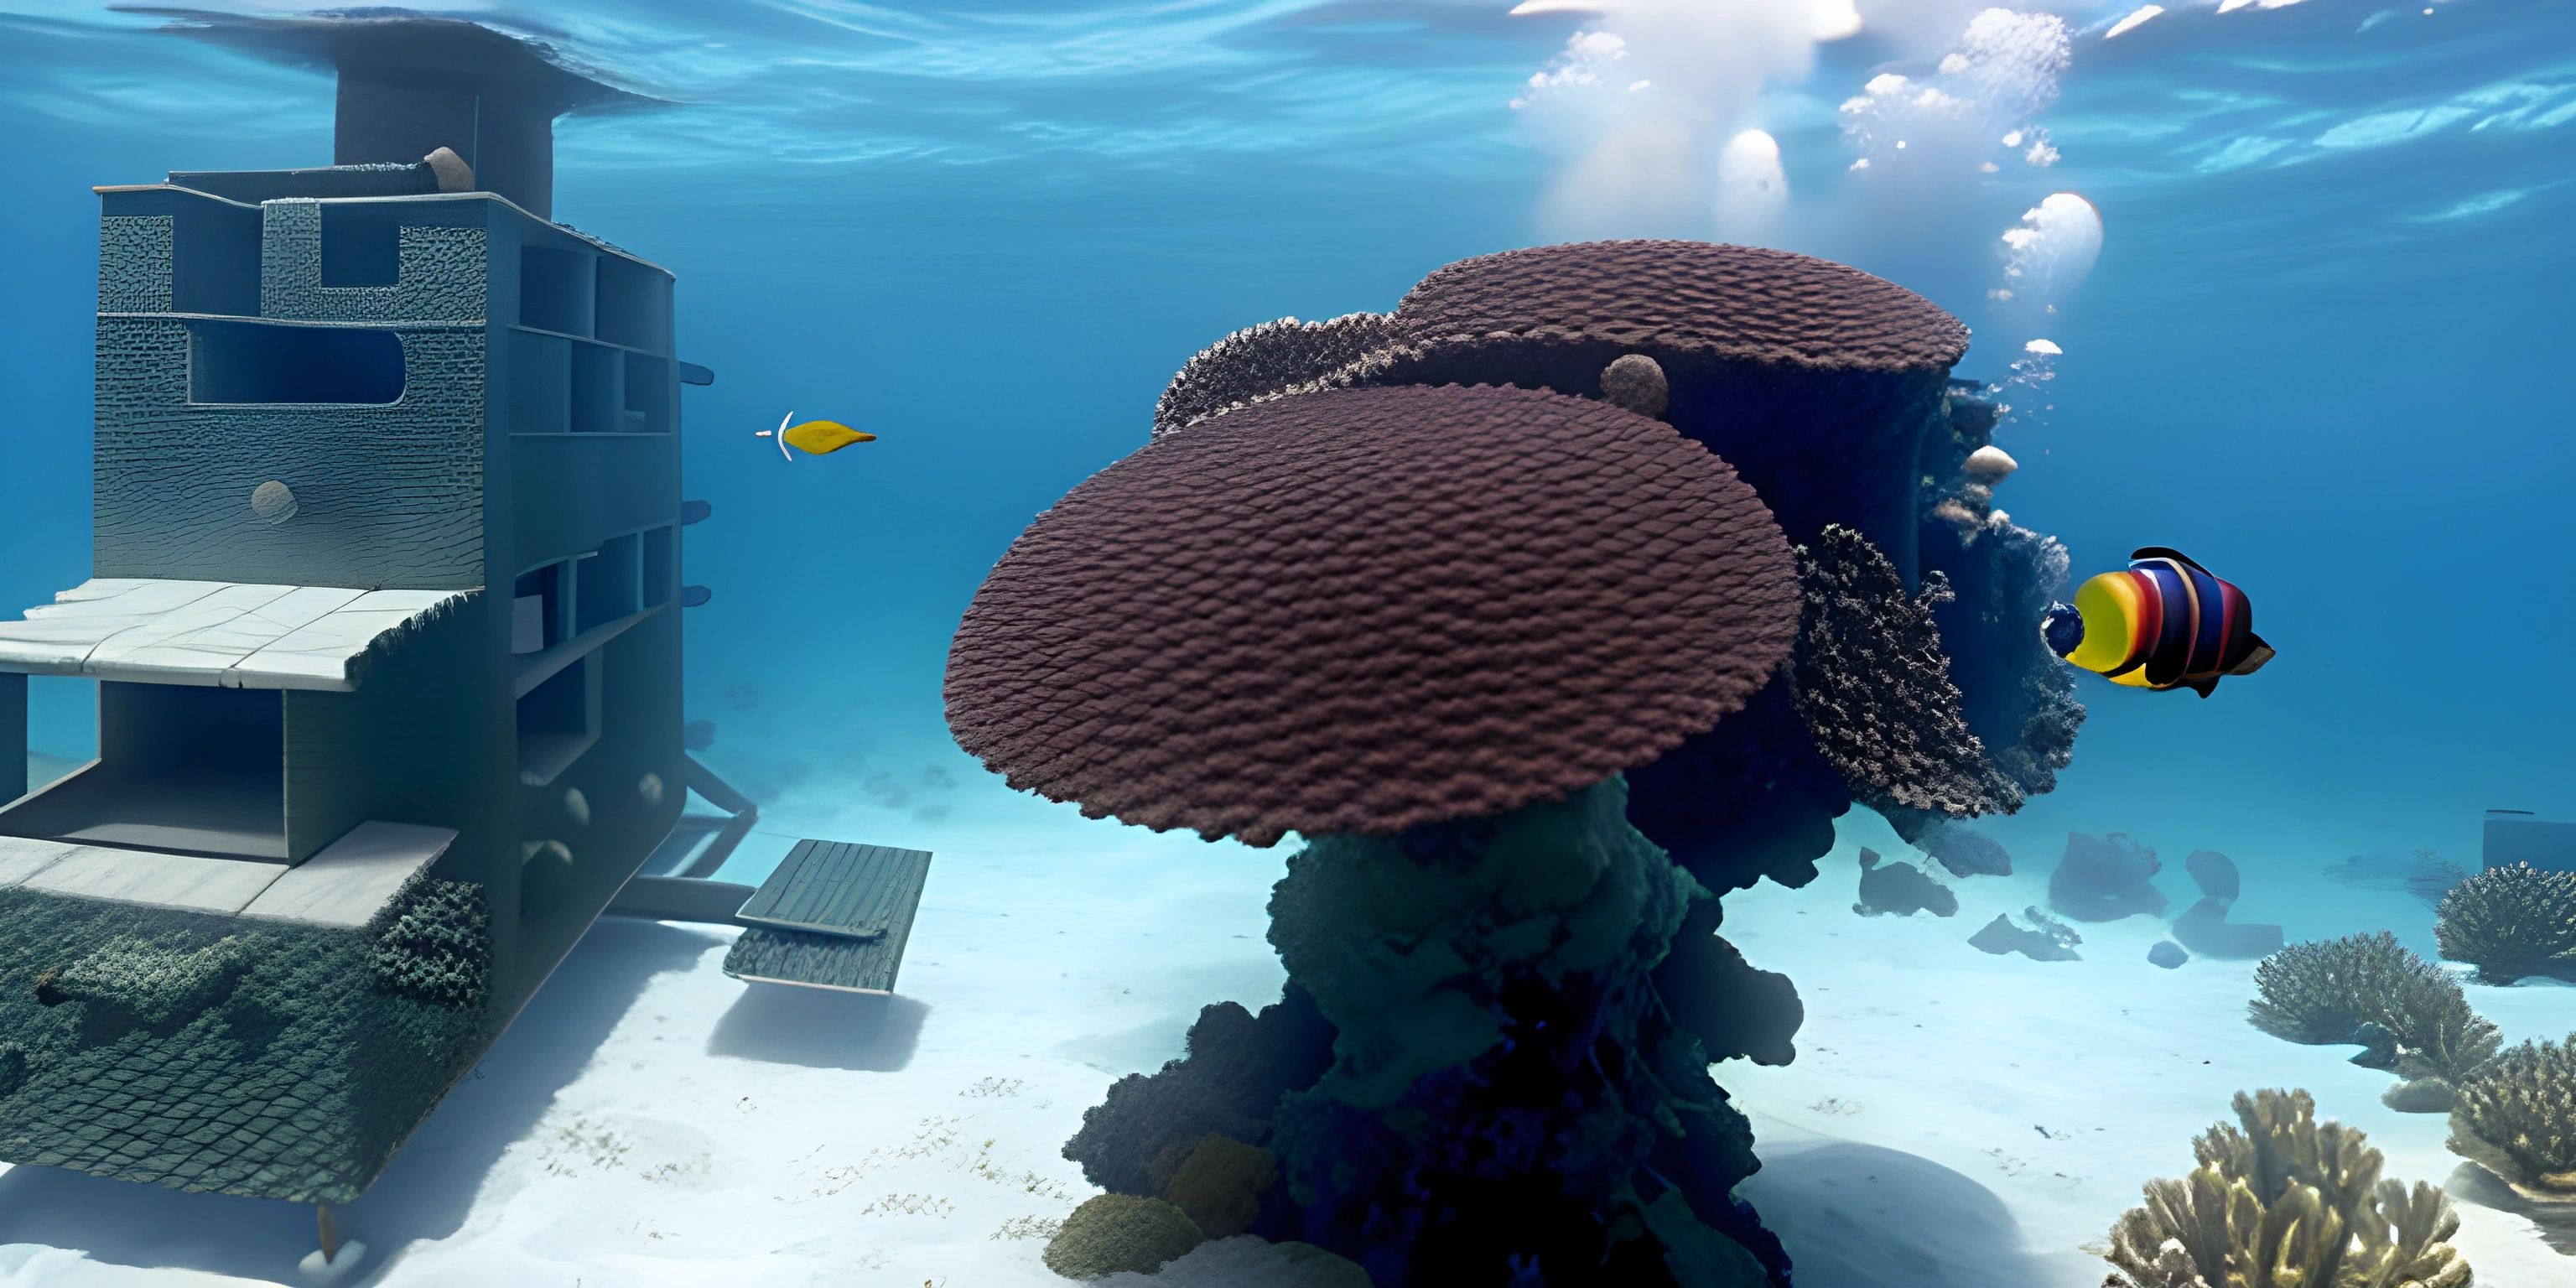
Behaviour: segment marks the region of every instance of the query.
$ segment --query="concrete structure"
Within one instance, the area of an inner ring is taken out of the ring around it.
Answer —
[[[730,922],[750,891],[707,881],[757,812],[683,751],[680,608],[706,595],[680,583],[680,529],[709,511],[680,497],[679,387],[712,379],[674,355],[673,277],[661,267],[548,219],[553,114],[626,96],[552,65],[530,47],[449,19],[228,20],[207,32],[276,52],[322,52],[341,66],[339,166],[307,170],[172,174],[166,182],[102,188],[93,576],[0,630],[0,1156],[147,1182],[326,1204],[352,1199],[604,911]],[[792,933],[863,944],[868,986],[891,989],[929,855],[841,846],[781,877],[852,887],[845,920]],[[27,675],[85,676],[99,684],[98,757],[52,784],[24,784]],[[858,978],[838,965],[817,979],[773,969],[760,978],[847,988]],[[733,817],[681,827],[690,789]],[[611,906],[658,853],[657,875]]]

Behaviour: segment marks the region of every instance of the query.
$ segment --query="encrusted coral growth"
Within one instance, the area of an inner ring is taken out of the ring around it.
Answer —
[[[1301,322],[1292,316],[1231,333],[1187,362],[1158,401],[1152,432],[1156,437],[1249,404],[1282,396],[1350,384],[1354,367],[1390,341],[1393,320],[1384,314],[1356,313],[1323,322]]]
[[[389,906],[377,935],[370,966],[377,986],[387,991],[444,1006],[476,1008],[488,1002],[491,953],[489,916],[482,888],[478,883],[417,878],[407,884]]]
[[[2390,931],[2292,945],[2264,959],[2256,969],[2259,997],[2249,1004],[2250,1022],[2279,1037],[2304,1044],[2371,1044],[2365,1026],[2376,1025],[2394,1038],[2388,1061],[2404,1077],[2438,1076],[2455,1081],[2492,1059],[2502,1039],[2495,1025],[2474,1014],[2460,985],[2445,971],[2399,944]]]
[[[1792,672],[1797,704],[1824,757],[1840,769],[1854,796],[1880,808],[1933,811],[1951,817],[2011,811],[2021,804],[2021,791],[1987,759],[1982,743],[1968,730],[1931,610],[1947,591],[1937,580],[1919,596],[1908,595],[1895,566],[1856,530],[1829,524],[1814,544],[1798,550],[1804,602]]]
[[[2549,1202],[2576,1203],[2576,1032],[2562,1042],[2526,1042],[2505,1052],[2457,1084],[2452,1110],[2450,1148],[2494,1173],[2526,1197]]]
[[[1114,1193],[1091,1197],[1070,1214],[1043,1253],[1044,1264],[1065,1278],[1087,1280],[1122,1272],[1149,1273],[1203,1243],[1206,1237],[1178,1207],[1159,1199]]]
[[[2243,1129],[2219,1123],[2193,1142],[2200,1166],[2185,1179],[2151,1181],[2145,1187],[2145,1205],[2128,1211],[2113,1228],[2106,1258],[2115,1268],[2103,1288],[2463,1288],[2471,1282],[2470,1266],[2448,1241],[2460,1226],[2458,1218],[2440,1187],[2381,1178],[2382,1156],[2358,1130],[2314,1119],[2314,1101],[2306,1091],[2267,1090],[2233,1099]]]
[[[2456,886],[2440,902],[2436,927],[2437,948],[2443,958],[2475,964],[2479,983],[2503,985],[2531,975],[2576,980],[2576,872],[2555,872],[2518,864],[2484,870]]]

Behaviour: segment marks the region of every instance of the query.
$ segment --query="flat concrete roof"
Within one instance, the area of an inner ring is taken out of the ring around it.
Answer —
[[[382,637],[404,629],[474,591],[378,590],[181,580],[98,578],[57,594],[55,603],[31,607],[20,621],[0,621],[0,671],[124,681],[240,688],[353,691],[359,681],[353,665]]]
[[[0,885],[116,902],[344,928],[364,927],[410,877],[436,860],[458,836],[451,829],[372,821],[362,824],[299,866],[254,859],[197,856],[79,843],[0,836]]]

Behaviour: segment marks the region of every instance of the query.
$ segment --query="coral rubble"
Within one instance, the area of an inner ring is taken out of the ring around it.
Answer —
[[[2113,1227],[2106,1259],[2115,1269],[2103,1288],[2467,1288],[2471,1268],[2450,1241],[2460,1222],[2440,1187],[2381,1178],[2382,1156],[2359,1131],[2332,1121],[2318,1123],[2307,1091],[2237,1094],[2233,1105],[2242,1128],[2218,1123],[2192,1143],[2200,1166],[2185,1178],[2149,1181],[2143,1206],[2129,1210]]]

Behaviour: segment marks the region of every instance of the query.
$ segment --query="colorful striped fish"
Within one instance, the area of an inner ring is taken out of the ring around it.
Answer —
[[[2222,676],[2253,674],[2274,656],[2274,650],[2254,633],[2251,601],[2237,586],[2216,577],[2192,559],[2170,548],[2150,547],[2135,551],[2129,569],[2095,576],[2078,588],[2074,605],[2053,604],[2042,621],[2042,635],[2057,656],[2121,684],[2158,690],[2188,688],[2207,698]]]

